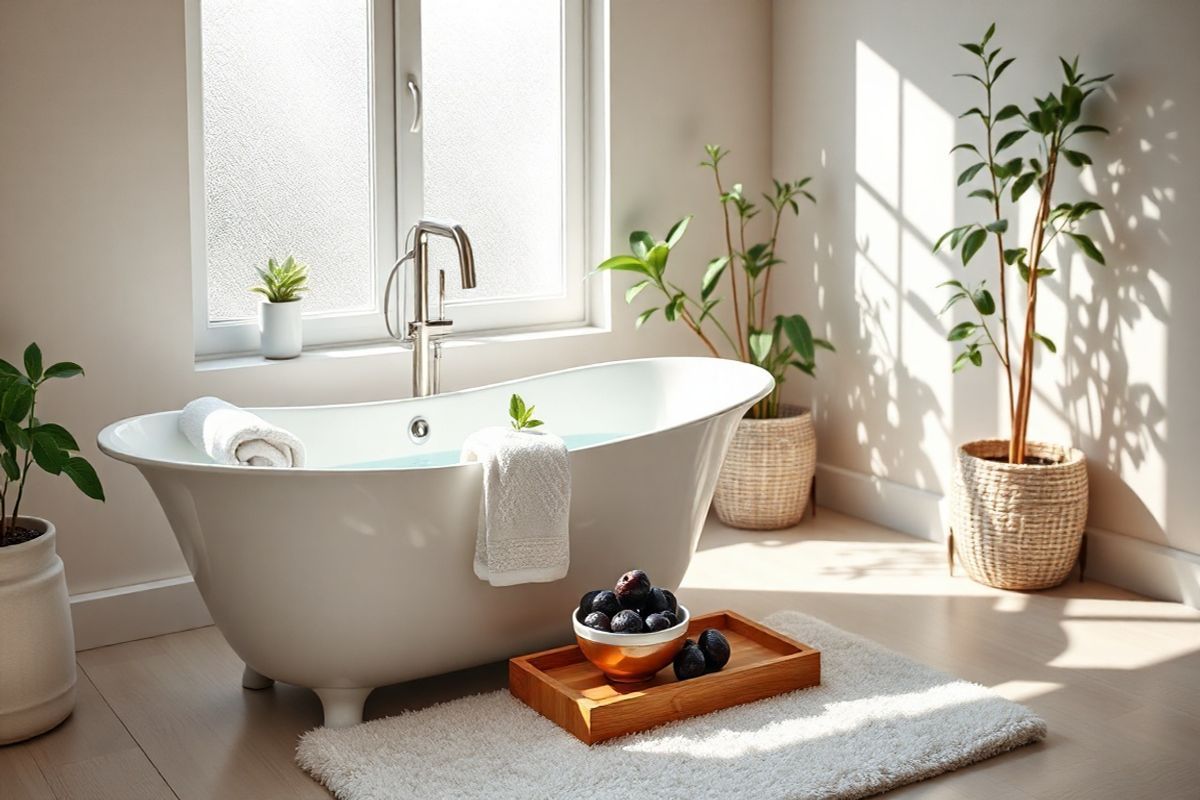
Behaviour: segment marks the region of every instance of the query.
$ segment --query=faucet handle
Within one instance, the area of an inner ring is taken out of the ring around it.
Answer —
[[[445,318],[444,311],[444,307],[446,278],[444,269],[439,269],[438,311],[438,319],[440,320]]]

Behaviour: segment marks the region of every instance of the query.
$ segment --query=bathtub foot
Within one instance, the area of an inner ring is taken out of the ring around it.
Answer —
[[[328,728],[344,728],[363,722],[363,711],[365,702],[372,690],[371,688],[319,688],[314,689],[321,701],[324,713],[324,726]]]
[[[270,688],[276,681],[259,673],[251,668],[247,664],[244,668],[242,679],[242,684],[243,688],[251,690],[260,690]]]

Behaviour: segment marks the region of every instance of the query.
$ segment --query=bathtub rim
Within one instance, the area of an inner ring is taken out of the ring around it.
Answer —
[[[180,413],[180,408],[135,415],[112,422],[100,430],[96,438],[97,447],[108,457],[138,467],[151,467],[191,472],[232,473],[272,476],[295,474],[311,476],[392,473],[478,467],[473,463],[461,463],[407,467],[264,467],[181,461],[170,459],[157,459],[135,454],[119,446],[115,432],[122,426],[137,420]],[[756,365],[736,359],[719,358],[708,356],[654,356],[592,363],[500,381],[438,394],[435,398],[456,396],[524,382],[536,378],[549,377],[612,365],[654,362],[724,362],[735,365],[734,369],[745,369],[749,375],[760,372],[765,381],[757,390],[741,401],[725,405],[706,414],[660,428],[630,434],[573,449],[573,453],[626,442],[683,428],[717,417],[744,406],[748,409],[775,389],[776,382],[770,373]],[[261,406],[245,407],[248,412],[383,406],[430,398],[403,397],[391,399],[361,402],[287,406]]]

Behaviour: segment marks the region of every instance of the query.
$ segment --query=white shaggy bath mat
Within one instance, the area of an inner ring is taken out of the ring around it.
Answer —
[[[978,685],[956,679],[801,613],[784,611],[770,616],[764,623],[822,651],[822,685],[588,747],[503,691],[477,695],[340,730],[315,729],[301,737],[297,762],[343,800],[376,800],[472,798],[683,798],[860,798],[946,772],[1043,738],[1047,727],[1033,712]]]

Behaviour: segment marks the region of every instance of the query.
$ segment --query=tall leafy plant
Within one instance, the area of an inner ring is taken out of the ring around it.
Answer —
[[[279,303],[292,302],[301,299],[301,293],[307,291],[308,266],[296,261],[293,256],[289,256],[281,263],[269,257],[267,270],[255,268],[262,282],[249,290],[262,295],[271,303]]]
[[[994,352],[1006,383],[1011,427],[1009,462],[1025,463],[1035,351],[1040,347],[1056,354],[1056,344],[1036,329],[1039,283],[1057,271],[1045,258],[1055,240],[1072,245],[1093,261],[1105,264],[1101,251],[1090,237],[1078,231],[1080,222],[1103,207],[1092,201],[1054,202],[1061,170],[1089,166],[1093,160],[1080,149],[1080,135],[1109,133],[1104,127],[1080,122],[1085,100],[1112,76],[1087,77],[1079,70],[1077,57],[1070,62],[1060,57],[1063,78],[1056,95],[1052,90],[1023,109],[1014,103],[997,108],[994,93],[998,80],[1016,59],[1001,57],[1001,47],[991,47],[996,25],[992,24],[979,42],[959,45],[979,61],[978,71],[955,74],[979,84],[984,104],[967,109],[959,118],[977,118],[982,130],[982,142],[959,143],[950,151],[965,150],[978,158],[957,178],[957,185],[986,204],[986,218],[950,229],[935,243],[935,252],[947,243],[951,251],[958,250],[964,268],[994,237],[999,302],[986,286],[986,280],[972,286],[956,279],[940,284],[953,289],[942,313],[964,300],[972,306],[975,318],[953,326],[947,338],[963,345],[953,364],[955,372],[968,365],[982,366],[984,351]],[[1006,247],[1006,236],[1011,233],[1008,216],[1022,197],[1032,189],[1038,198],[1028,246]],[[1009,323],[1008,273],[1015,269],[1023,286],[1024,315],[1019,328],[1019,360],[1014,358]]]
[[[69,378],[83,374],[82,367],[72,362],[59,362],[43,368],[42,352],[34,342],[23,353],[23,370],[0,358],[0,465],[3,471],[3,480],[0,484],[0,547],[5,546],[16,529],[25,487],[35,466],[53,475],[65,474],[88,497],[104,501],[103,487],[94,469],[78,452],[79,447],[73,436],[60,425],[43,421],[37,415],[39,391],[48,380]]]
[[[631,304],[648,289],[660,303],[642,311],[635,322],[639,329],[660,310],[665,321],[682,323],[694,333],[713,357],[728,353],[733,358],[764,367],[775,379],[775,390],[750,411],[752,418],[771,418],[779,415],[781,387],[791,367],[814,376],[817,349],[835,350],[831,342],[814,336],[806,319],[800,314],[768,316],[771,280],[774,270],[785,262],[776,255],[781,223],[787,211],[798,217],[801,197],[815,204],[816,198],[805,188],[812,178],[788,182],[774,181],[773,193],[762,193],[763,207],[746,197],[742,183],[726,186],[719,164],[730,152],[717,145],[706,146],[707,159],[699,165],[712,173],[723,216],[725,252],[710,260],[700,276],[698,291],[688,291],[666,275],[669,256],[682,239],[692,218],[689,214],[675,223],[662,241],[639,229],[629,236],[630,253],[612,256],[596,268],[601,271],[628,271],[644,276],[625,291],[626,302]],[[766,208],[771,236],[764,241],[747,244],[748,224]],[[733,332],[722,320],[717,306],[723,299],[718,292],[726,276]]]

